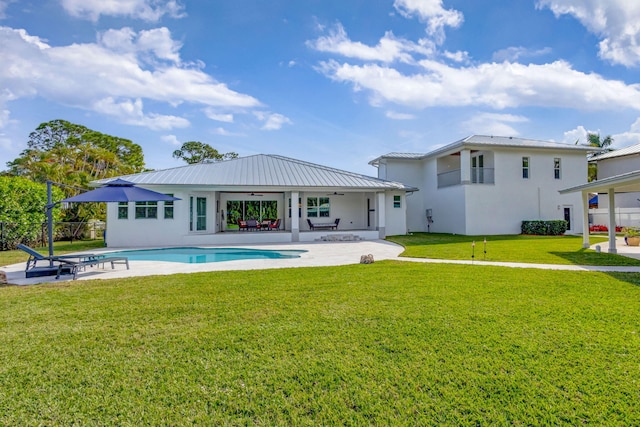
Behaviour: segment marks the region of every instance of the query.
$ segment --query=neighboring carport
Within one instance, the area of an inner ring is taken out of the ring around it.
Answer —
[[[589,224],[588,220],[589,202],[589,193],[607,193],[609,202],[608,223],[609,253],[617,253],[615,236],[616,238],[615,207],[615,193],[640,192],[640,170],[638,170],[598,180],[582,185],[560,190],[560,194],[577,192],[581,192],[583,205],[583,248],[589,247]]]

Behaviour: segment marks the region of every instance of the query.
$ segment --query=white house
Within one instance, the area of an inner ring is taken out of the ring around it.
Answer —
[[[321,238],[352,239],[378,239],[390,234],[406,234],[406,194],[418,190],[403,184],[336,169],[277,155],[256,155],[215,163],[205,163],[118,177],[142,187],[174,196],[181,200],[173,202],[107,203],[107,244],[112,247],[198,245],[225,244],[276,243],[317,240]],[[252,227],[239,229],[240,221],[248,221]],[[114,178],[95,182],[102,185]],[[256,222],[265,225],[258,229]],[[313,231],[309,224],[317,225]]]
[[[559,190],[585,183],[587,179],[587,153],[594,150],[590,147],[510,137],[482,136],[474,135],[424,154],[410,153],[391,153],[375,159],[369,163],[378,168],[378,178],[401,182],[420,189],[420,193],[410,193],[407,197],[407,226],[410,231],[427,231],[471,235],[520,234],[522,220],[549,220],[566,219],[569,225],[568,233],[578,233],[582,231],[583,218],[581,214],[582,200],[579,193],[560,194]]]

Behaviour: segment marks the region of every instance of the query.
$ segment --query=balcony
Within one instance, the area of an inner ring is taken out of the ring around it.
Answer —
[[[494,184],[494,168],[487,168],[471,167],[471,184]],[[437,184],[438,188],[443,188],[462,184],[461,183],[461,171],[457,169],[438,174],[437,177]]]

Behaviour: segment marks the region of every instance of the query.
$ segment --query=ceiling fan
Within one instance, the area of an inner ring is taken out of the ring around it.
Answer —
[[[327,195],[329,195],[342,196],[346,194],[344,193],[342,193],[335,192],[331,193],[327,193]]]
[[[261,197],[264,195],[262,194],[257,194],[253,192],[252,192],[248,195],[253,196],[257,196]]]

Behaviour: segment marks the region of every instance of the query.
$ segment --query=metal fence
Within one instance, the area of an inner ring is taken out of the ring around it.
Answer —
[[[47,223],[26,223],[0,222],[0,251],[15,249],[17,244],[21,243],[36,247],[38,246],[42,247],[47,246]],[[94,221],[90,222],[58,222],[54,223],[53,232],[53,237],[54,241],[69,241],[82,240],[103,239],[105,231],[105,222],[99,221]]]

